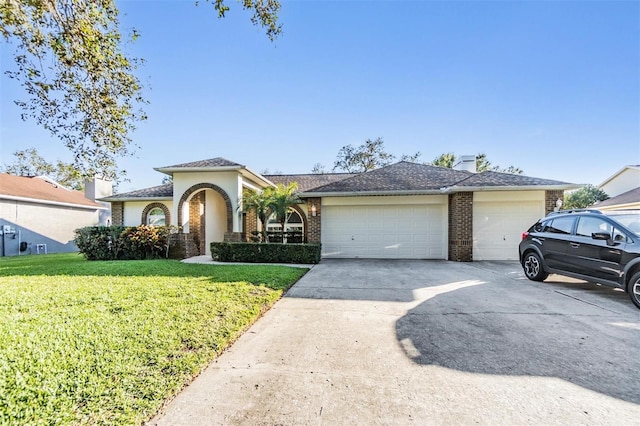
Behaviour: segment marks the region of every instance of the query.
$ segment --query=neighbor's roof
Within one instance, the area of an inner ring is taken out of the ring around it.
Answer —
[[[0,199],[5,199],[44,204],[49,204],[82,208],[101,209],[105,208],[104,206],[86,198],[82,192],[69,189],[52,181],[45,177],[26,177],[0,173]]]
[[[359,174],[349,173],[325,173],[321,174],[303,174],[295,175],[297,174],[281,175],[265,175],[264,177],[276,184],[282,184],[287,185],[295,181],[298,185],[298,189],[300,192],[304,192],[314,188],[341,181],[351,177],[357,176]]]
[[[130,192],[118,194],[103,198],[100,200],[107,201],[123,201],[138,200],[142,199],[147,200],[152,200],[171,199],[173,196],[173,183],[136,190]]]
[[[360,193],[364,195],[379,194],[412,194],[446,193],[460,191],[471,191],[505,189],[570,189],[580,187],[577,185],[553,180],[534,178],[526,176],[499,172],[489,172],[475,173],[442,167],[402,161],[385,167],[364,173],[340,181],[307,190],[306,196],[347,195],[356,195]]]
[[[596,204],[592,207],[598,208],[599,207],[607,207],[617,205],[624,205],[629,204],[640,203],[640,186],[618,195],[614,197],[609,198]]]

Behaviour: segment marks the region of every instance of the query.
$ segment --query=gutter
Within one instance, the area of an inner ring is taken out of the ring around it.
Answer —
[[[99,201],[109,202],[142,201],[172,201],[174,197],[129,197],[123,198],[106,197],[97,199]]]
[[[443,187],[439,189],[423,190],[378,191],[356,191],[334,192],[315,192],[311,191],[301,193],[300,196],[305,198],[314,197],[343,197],[366,196],[383,196],[406,195],[437,195],[450,194],[460,192],[476,192],[499,191],[525,191],[548,190],[567,190],[580,188],[584,185],[572,184],[565,184],[563,185],[522,186],[513,186],[507,187],[503,186],[491,187],[484,186],[480,187],[471,187],[457,186]]]
[[[70,203],[39,199],[35,199],[23,197],[6,195],[1,195],[0,198],[1,199],[24,202],[35,204],[40,204],[60,206],[77,208],[89,210],[105,210],[109,208],[99,205],[93,206]]]

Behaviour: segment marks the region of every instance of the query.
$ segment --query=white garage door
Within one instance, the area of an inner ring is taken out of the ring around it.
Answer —
[[[446,259],[447,255],[446,243],[447,229],[446,207],[442,204],[434,205],[392,205],[322,206],[322,249],[324,257],[363,258],[441,259]]]
[[[490,202],[482,202],[474,200],[473,209],[473,260],[518,260],[518,246],[520,242],[522,233],[525,231],[543,215],[544,201]]]

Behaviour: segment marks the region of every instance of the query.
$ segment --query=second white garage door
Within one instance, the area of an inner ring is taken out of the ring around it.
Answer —
[[[447,259],[447,213],[445,204],[429,204],[427,205],[330,205],[322,207],[322,249],[324,257],[361,258],[435,259]]]
[[[521,235],[537,220],[544,215],[544,191],[530,191],[528,192],[481,193],[474,193],[473,212],[473,260],[518,260],[518,246],[521,240]]]

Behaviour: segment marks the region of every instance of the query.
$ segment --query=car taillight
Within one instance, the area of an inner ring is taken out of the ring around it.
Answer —
[[[521,238],[522,240],[526,239],[529,234],[528,231],[526,231],[522,233]]]

